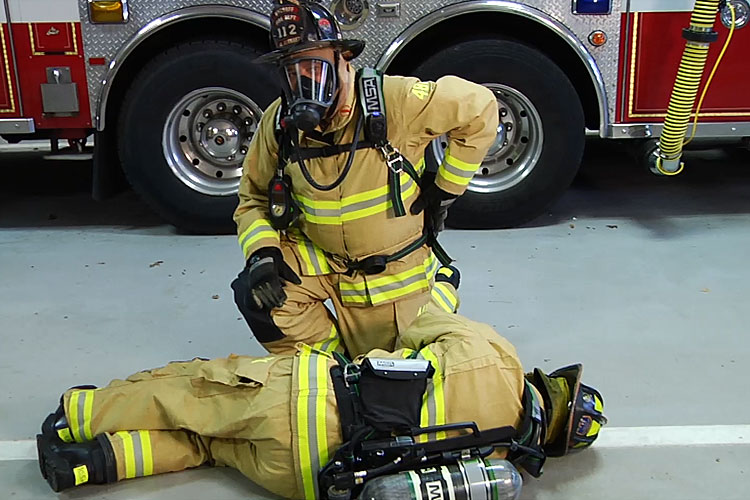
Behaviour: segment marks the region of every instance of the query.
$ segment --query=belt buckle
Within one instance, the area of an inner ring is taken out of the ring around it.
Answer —
[[[384,158],[389,169],[398,175],[402,171],[403,157],[398,149],[394,147],[389,143],[388,143],[380,147],[379,149]],[[394,165],[399,165],[395,168]]]
[[[354,363],[348,363],[344,366],[343,373],[344,382],[347,389],[352,384],[356,384],[359,380],[361,371],[360,366]]]

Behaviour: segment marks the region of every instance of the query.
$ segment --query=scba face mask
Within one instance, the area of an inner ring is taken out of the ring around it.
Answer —
[[[287,95],[288,109],[288,114],[285,120],[294,127],[304,132],[310,132],[316,128],[334,103],[338,86],[337,72],[333,63],[322,58],[308,57],[300,57],[282,63],[282,77]]]

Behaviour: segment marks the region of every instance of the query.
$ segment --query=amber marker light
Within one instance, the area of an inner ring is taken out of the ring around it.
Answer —
[[[607,36],[602,30],[597,30],[592,32],[589,36],[589,42],[594,46],[598,47],[604,45],[607,41]]]
[[[106,24],[121,23],[127,22],[128,16],[127,0],[112,1],[94,0],[88,0],[89,12],[89,16],[92,23]]]

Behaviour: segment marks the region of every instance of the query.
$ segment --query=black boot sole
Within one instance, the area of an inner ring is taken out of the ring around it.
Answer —
[[[59,492],[76,486],[75,481],[75,477],[69,463],[57,454],[49,437],[39,434],[37,437],[37,447],[39,463],[41,472],[53,491]]]

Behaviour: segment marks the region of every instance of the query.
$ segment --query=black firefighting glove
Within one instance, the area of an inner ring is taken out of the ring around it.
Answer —
[[[433,183],[429,183],[422,191],[410,208],[411,214],[416,215],[425,210],[425,225],[426,229],[436,235],[444,229],[444,224],[450,207],[458,196],[445,192]]]
[[[245,275],[246,284],[250,291],[249,307],[257,309],[265,309],[269,310],[275,307],[281,307],[286,300],[287,296],[283,288],[285,282],[290,282],[298,285],[302,283],[301,279],[283,259],[281,251],[274,247],[264,247],[253,253],[247,262],[246,271],[239,276]]]

